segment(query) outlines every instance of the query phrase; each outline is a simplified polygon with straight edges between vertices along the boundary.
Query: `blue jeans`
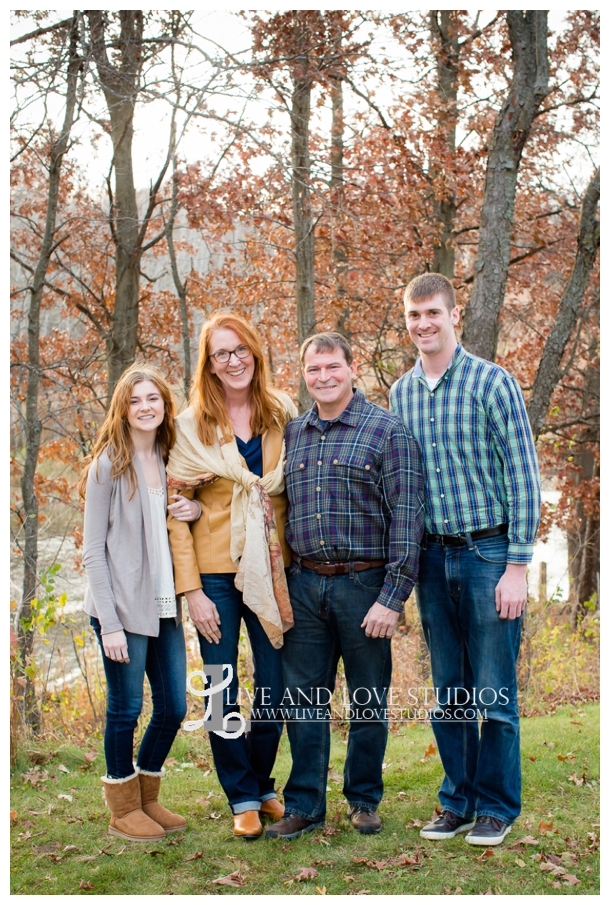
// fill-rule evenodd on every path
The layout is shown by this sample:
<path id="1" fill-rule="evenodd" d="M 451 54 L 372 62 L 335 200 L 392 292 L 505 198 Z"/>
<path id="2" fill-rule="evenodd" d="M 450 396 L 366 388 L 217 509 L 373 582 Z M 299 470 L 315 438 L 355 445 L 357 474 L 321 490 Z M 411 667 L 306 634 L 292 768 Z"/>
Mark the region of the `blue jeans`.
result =
<path id="1" fill-rule="evenodd" d="M 238 696 L 238 648 L 242 618 L 247 628 L 252 652 L 254 668 L 253 711 L 263 709 L 258 720 L 253 712 L 250 731 L 237 738 L 224 739 L 211 731 L 210 740 L 217 775 L 234 814 L 259 809 L 262 802 L 276 796 L 272 772 L 282 731 L 282 722 L 267 718 L 267 708 L 270 712 L 280 710 L 282 694 L 281 652 L 273 648 L 256 615 L 244 604 L 242 593 L 235 588 L 233 573 L 201 574 L 203 591 L 215 604 L 219 613 L 221 637 L 219 644 L 208 642 L 198 633 L 202 657 L 205 665 L 230 664 L 233 668 L 233 680 L 223 694 L 223 715 L 240 711 Z"/>
<path id="2" fill-rule="evenodd" d="M 448 547 L 423 539 L 416 596 L 424 635 L 430 653 L 433 682 L 438 702 L 432 723 L 445 774 L 439 793 L 442 808 L 466 818 L 489 815 L 511 824 L 521 812 L 520 742 L 516 668 L 521 636 L 521 619 L 500 619 L 495 606 L 495 589 L 506 568 L 508 539 L 505 535 L 476 541 L 472 547 Z M 482 717 L 479 728 L 477 707 Z"/>
<path id="3" fill-rule="evenodd" d="M 284 793 L 286 812 L 311 820 L 323 820 L 326 812 L 326 791 L 330 746 L 330 707 L 325 707 L 334 689 L 338 661 L 342 656 L 351 709 L 350 730 L 345 764 L 343 793 L 351 806 L 376 809 L 383 795 L 382 764 L 387 741 L 386 697 L 391 678 L 391 643 L 389 639 L 368 639 L 361 625 L 366 614 L 377 598 L 385 580 L 384 568 L 330 577 L 321 576 L 294 563 L 290 570 L 288 582 L 295 623 L 286 634 L 282 660 L 287 702 L 291 702 L 287 727 L 293 761 L 290 775 Z"/>
<path id="4" fill-rule="evenodd" d="M 125 778 L 133 774 L 133 736 L 142 708 L 144 675 L 148 677 L 152 695 L 153 713 L 140 745 L 137 760 L 138 767 L 151 772 L 160 772 L 186 712 L 186 658 L 183 628 L 171 618 L 159 619 L 159 636 L 155 638 L 125 631 L 128 648 L 129 663 L 118 663 L 105 656 L 101 638 L 101 627 L 97 617 L 89 617 L 100 644 L 108 691 L 108 700 L 104 741 L 107 775 L 112 778 Z"/>

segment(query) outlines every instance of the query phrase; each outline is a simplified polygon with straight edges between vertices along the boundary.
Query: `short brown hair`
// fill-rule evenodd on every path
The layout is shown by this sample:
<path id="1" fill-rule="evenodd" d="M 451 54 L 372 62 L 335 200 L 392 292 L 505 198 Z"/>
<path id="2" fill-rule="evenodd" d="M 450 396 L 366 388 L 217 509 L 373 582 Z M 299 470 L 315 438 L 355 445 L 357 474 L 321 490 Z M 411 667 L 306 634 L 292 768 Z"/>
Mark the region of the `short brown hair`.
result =
<path id="1" fill-rule="evenodd" d="M 331 352 L 338 348 L 342 349 L 347 364 L 350 366 L 354 359 L 352 348 L 347 339 L 342 334 L 335 332 L 326 332 L 313 335 L 307 338 L 303 343 L 300 349 L 300 362 L 302 367 L 304 367 L 305 359 L 305 355 L 308 349 L 313 345 L 316 352 Z"/>
<path id="2" fill-rule="evenodd" d="M 449 311 L 456 307 L 456 303 L 455 292 L 452 284 L 443 274 L 433 273 L 426 273 L 414 278 L 406 287 L 404 299 L 405 305 L 409 302 L 417 303 L 424 300 L 429 299 L 438 294 L 440 294 L 444 297 L 445 303 Z"/>

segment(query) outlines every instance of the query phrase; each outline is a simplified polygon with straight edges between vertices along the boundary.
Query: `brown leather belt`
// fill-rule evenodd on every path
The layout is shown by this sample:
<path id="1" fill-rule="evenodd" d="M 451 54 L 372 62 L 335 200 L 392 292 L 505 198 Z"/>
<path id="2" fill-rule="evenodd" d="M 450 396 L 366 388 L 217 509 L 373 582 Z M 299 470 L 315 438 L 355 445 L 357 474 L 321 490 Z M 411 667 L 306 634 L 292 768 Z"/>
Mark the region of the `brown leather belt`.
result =
<path id="1" fill-rule="evenodd" d="M 314 571 L 318 574 L 326 576 L 331 576 L 349 574 L 351 566 L 357 572 L 384 567 L 388 562 L 388 560 L 359 561 L 349 562 L 316 562 L 304 559 L 293 553 L 293 561 L 297 562 L 301 567 Z"/>

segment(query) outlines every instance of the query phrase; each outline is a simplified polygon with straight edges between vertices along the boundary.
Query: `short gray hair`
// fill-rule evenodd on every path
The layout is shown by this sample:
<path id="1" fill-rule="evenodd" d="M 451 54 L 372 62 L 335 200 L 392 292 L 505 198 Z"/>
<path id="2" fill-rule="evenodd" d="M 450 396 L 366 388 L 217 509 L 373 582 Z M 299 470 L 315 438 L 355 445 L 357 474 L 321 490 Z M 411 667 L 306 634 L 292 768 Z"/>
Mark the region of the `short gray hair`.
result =
<path id="1" fill-rule="evenodd" d="M 354 359 L 353 351 L 350 344 L 343 334 L 336 332 L 325 332 L 310 336 L 302 344 L 300 350 L 300 362 L 302 367 L 304 367 L 306 351 L 313 345 L 315 352 L 331 352 L 338 348 L 342 349 L 347 364 L 350 366 Z"/>

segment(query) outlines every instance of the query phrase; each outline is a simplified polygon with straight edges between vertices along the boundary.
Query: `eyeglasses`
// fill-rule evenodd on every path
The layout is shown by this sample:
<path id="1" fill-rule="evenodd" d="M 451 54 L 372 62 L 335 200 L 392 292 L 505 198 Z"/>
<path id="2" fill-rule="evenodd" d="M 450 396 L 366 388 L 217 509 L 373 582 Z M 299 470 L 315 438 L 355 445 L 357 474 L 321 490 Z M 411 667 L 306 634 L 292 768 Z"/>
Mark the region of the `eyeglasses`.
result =
<path id="1" fill-rule="evenodd" d="M 214 358 L 217 363 L 227 363 L 230 361 L 231 355 L 235 355 L 237 359 L 242 360 L 247 358 L 251 353 L 250 348 L 244 345 L 240 345 L 236 349 L 228 351 L 229 350 L 221 350 L 210 355 L 210 357 Z"/>

